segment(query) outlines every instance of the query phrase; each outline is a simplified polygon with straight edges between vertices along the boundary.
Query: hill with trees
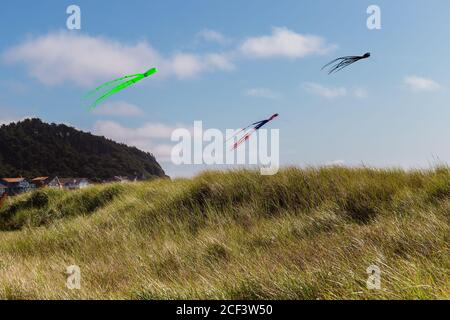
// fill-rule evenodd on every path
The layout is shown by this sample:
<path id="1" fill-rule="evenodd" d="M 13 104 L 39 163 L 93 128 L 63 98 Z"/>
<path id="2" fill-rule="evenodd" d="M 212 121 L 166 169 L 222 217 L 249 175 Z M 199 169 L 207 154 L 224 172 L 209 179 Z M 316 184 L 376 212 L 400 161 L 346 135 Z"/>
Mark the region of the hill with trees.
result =
<path id="1" fill-rule="evenodd" d="M 13 177 L 17 176 L 30 177 L 42 176 L 83 177 L 98 181 L 116 176 L 131 176 L 143 179 L 166 176 L 163 170 L 153 155 L 133 147 L 118 143 L 104 137 L 96 136 L 76 129 L 63 124 L 47 124 L 38 119 L 27 119 L 20 122 L 0 126 L 0 177 Z"/>

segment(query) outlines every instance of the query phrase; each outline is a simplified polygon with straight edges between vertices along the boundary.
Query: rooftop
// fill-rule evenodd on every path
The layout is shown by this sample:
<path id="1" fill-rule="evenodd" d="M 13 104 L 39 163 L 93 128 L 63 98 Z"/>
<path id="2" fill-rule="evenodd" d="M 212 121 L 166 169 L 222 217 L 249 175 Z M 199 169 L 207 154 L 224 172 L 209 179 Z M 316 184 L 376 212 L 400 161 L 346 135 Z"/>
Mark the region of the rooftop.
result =
<path id="1" fill-rule="evenodd" d="M 0 180 L 2 180 L 8 183 L 16 183 L 21 182 L 25 180 L 24 178 L 3 178 Z"/>
<path id="2" fill-rule="evenodd" d="M 44 181 L 48 179 L 50 177 L 37 177 L 33 179 L 31 180 L 33 181 Z"/>

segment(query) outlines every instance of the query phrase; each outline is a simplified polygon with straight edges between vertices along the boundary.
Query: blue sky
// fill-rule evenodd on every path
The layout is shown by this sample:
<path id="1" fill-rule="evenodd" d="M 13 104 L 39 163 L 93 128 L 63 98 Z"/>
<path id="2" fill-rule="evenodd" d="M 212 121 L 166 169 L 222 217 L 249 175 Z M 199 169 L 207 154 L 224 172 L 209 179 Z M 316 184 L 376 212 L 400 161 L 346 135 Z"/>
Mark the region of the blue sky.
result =
<path id="1" fill-rule="evenodd" d="M 5 123 L 31 116 L 39 117 L 48 122 L 61 122 L 153 152 L 169 175 L 191 175 L 206 168 L 198 165 L 177 167 L 167 161 L 171 130 L 181 126 L 192 126 L 195 120 L 202 120 L 206 128 L 236 128 L 267 117 L 276 112 L 281 115 L 270 127 L 280 129 L 280 160 L 283 165 L 321 165 L 337 163 L 383 167 L 427 167 L 440 162 L 450 162 L 450 150 L 448 146 L 450 109 L 449 100 L 450 81 L 448 56 L 450 51 L 448 14 L 450 10 L 450 2 L 446 0 L 422 1 L 366 1 L 360 0 L 328 1 L 205 1 L 25 1 L 2 2 L 0 14 L 0 122 Z M 144 71 L 153 66 L 160 68 L 157 76 L 115 95 L 93 113 L 83 107 L 79 98 L 88 90 L 117 76 Z M 320 70 L 321 66 L 338 56 L 363 54 L 368 51 L 372 52 L 372 57 L 332 76 Z M 81 6 L 82 30 L 66 30 L 66 7 L 71 4 Z M 366 27 L 367 7 L 372 4 L 381 7 L 382 30 L 370 30 Z"/>

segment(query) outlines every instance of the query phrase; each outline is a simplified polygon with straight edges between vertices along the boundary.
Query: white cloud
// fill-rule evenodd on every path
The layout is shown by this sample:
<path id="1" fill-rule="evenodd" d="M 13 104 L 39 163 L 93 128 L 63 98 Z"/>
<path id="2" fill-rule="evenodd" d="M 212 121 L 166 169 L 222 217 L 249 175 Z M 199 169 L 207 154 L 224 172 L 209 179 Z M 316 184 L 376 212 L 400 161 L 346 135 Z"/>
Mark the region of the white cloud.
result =
<path id="1" fill-rule="evenodd" d="M 333 99 L 341 97 L 345 97 L 348 96 L 358 98 L 365 98 L 369 95 L 366 90 L 362 88 L 350 89 L 343 87 L 328 87 L 315 83 L 308 82 L 303 85 L 303 86 L 306 91 L 314 95 L 329 99 Z"/>
<path id="2" fill-rule="evenodd" d="M 251 58 L 277 57 L 300 58 L 311 55 L 327 53 L 332 47 L 323 38 L 313 35 L 303 35 L 285 28 L 274 28 L 271 35 L 247 38 L 241 45 L 226 52 L 193 53 L 187 52 L 176 52 L 172 54 L 163 54 L 154 48 L 146 41 L 141 41 L 134 43 L 126 43 L 100 36 L 92 36 L 64 31 L 53 32 L 37 37 L 28 39 L 6 50 L 1 57 L 4 62 L 11 64 L 19 64 L 25 67 L 30 75 L 46 85 L 58 85 L 64 82 L 71 82 L 81 86 L 90 86 L 128 74 L 141 73 L 152 67 L 158 67 L 159 72 L 151 78 L 169 77 L 186 78 L 196 76 L 202 73 L 218 70 L 223 71 L 235 70 L 234 62 L 244 57 Z M 204 30 L 200 34 L 203 39 L 218 42 L 224 42 L 228 39 L 214 30 Z"/>
<path id="3" fill-rule="evenodd" d="M 225 45 L 231 42 L 232 41 L 219 32 L 209 29 L 205 29 L 203 30 L 197 34 L 197 37 L 202 39 L 205 41 L 217 43 L 221 45 Z"/>
<path id="4" fill-rule="evenodd" d="M 152 147 L 152 154 L 154 154 L 159 160 L 160 161 L 165 162 L 169 162 L 170 160 L 173 147 L 173 145 L 171 144 L 157 144 Z"/>
<path id="5" fill-rule="evenodd" d="M 202 71 L 203 67 L 202 62 L 198 57 L 192 54 L 176 54 L 173 58 L 172 63 L 173 69 L 177 75 L 182 78 L 188 77 L 197 74 Z"/>
<path id="6" fill-rule="evenodd" d="M 122 116 L 138 116 L 144 113 L 140 108 L 135 105 L 128 103 L 124 101 L 118 101 L 116 102 L 108 102 L 99 106 L 94 109 L 93 113 L 99 115 Z"/>
<path id="7" fill-rule="evenodd" d="M 234 70 L 235 68 L 234 64 L 232 62 L 231 56 L 223 53 L 217 53 L 215 54 L 209 54 L 205 56 L 205 57 L 207 64 L 215 67 L 218 69 L 227 71 Z"/>
<path id="8" fill-rule="evenodd" d="M 161 123 L 153 123 L 149 122 L 139 127 L 135 128 L 126 127 L 116 122 L 112 121 L 101 120 L 94 123 L 93 133 L 97 135 L 104 136 L 115 141 L 123 143 L 130 146 L 134 146 L 146 152 L 150 152 L 156 156 L 159 161 L 170 161 L 170 155 L 173 144 L 170 143 L 170 139 L 173 131 L 178 128 L 187 128 L 186 126 L 180 125 L 169 125 Z"/>
<path id="9" fill-rule="evenodd" d="M 405 77 L 404 81 L 407 86 L 411 89 L 415 91 L 435 91 L 440 89 L 441 85 L 433 80 L 428 78 L 421 77 L 413 75 L 414 76 L 411 76 Z"/>
<path id="10" fill-rule="evenodd" d="M 217 54 L 202 55 L 186 53 L 177 53 L 171 56 L 164 56 L 144 41 L 131 45 L 102 37 L 94 37 L 61 31 L 25 41 L 18 45 L 7 50 L 3 55 L 3 60 L 8 63 L 17 63 L 24 64 L 28 69 L 30 75 L 47 85 L 55 85 L 65 81 L 71 81 L 79 85 L 91 85 L 101 80 L 109 79 L 126 74 L 143 72 L 154 66 L 158 67 L 159 73 L 154 76 L 174 76 L 182 78 L 198 75 L 198 73 L 217 69 L 224 70 L 230 70 L 232 64 L 225 55 Z"/>
<path id="11" fill-rule="evenodd" d="M 162 139 L 170 139 L 172 133 L 177 127 L 164 124 L 160 123 L 146 123 L 142 126 L 137 128 L 128 128 L 121 125 L 116 122 L 107 120 L 100 120 L 95 123 L 94 128 L 94 132 L 97 134 L 104 135 L 114 140 L 123 142 L 132 140 L 151 139 L 157 138 Z"/>
<path id="12" fill-rule="evenodd" d="M 252 97 L 266 98 L 269 99 L 276 99 L 280 97 L 280 94 L 273 91 L 269 89 L 265 88 L 252 88 L 245 91 L 245 95 Z"/>
<path id="13" fill-rule="evenodd" d="M 272 29 L 272 34 L 268 36 L 264 36 L 249 38 L 245 40 L 240 49 L 246 55 L 252 57 L 266 58 L 269 57 L 279 57 L 300 58 L 311 55 L 318 54 L 323 54 L 335 47 L 326 43 L 324 39 L 320 37 L 312 35 L 305 35 L 299 34 L 286 28 L 281 28 L 277 27 Z"/>
<path id="14" fill-rule="evenodd" d="M 331 88 L 323 86 L 319 84 L 313 83 L 305 83 L 304 87 L 309 93 L 329 99 L 346 96 L 347 94 L 347 89 L 343 87 Z"/>

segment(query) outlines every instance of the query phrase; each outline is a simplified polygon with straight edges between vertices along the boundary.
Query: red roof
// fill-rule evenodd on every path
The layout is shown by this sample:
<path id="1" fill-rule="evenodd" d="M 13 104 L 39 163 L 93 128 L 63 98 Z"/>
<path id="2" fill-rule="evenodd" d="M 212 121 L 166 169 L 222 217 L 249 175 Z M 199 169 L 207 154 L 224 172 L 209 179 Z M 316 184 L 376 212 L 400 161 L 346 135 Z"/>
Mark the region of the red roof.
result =
<path id="1" fill-rule="evenodd" d="M 3 181 L 10 183 L 16 183 L 24 181 L 24 178 L 2 178 Z"/>
<path id="2" fill-rule="evenodd" d="M 37 177 L 33 179 L 31 180 L 33 181 L 44 181 L 48 179 L 50 177 Z"/>

